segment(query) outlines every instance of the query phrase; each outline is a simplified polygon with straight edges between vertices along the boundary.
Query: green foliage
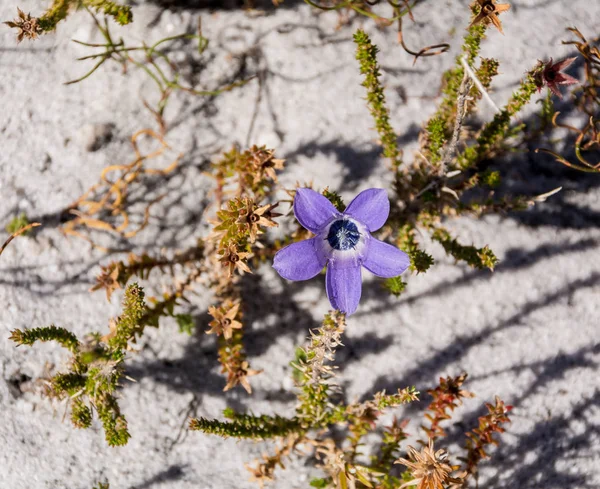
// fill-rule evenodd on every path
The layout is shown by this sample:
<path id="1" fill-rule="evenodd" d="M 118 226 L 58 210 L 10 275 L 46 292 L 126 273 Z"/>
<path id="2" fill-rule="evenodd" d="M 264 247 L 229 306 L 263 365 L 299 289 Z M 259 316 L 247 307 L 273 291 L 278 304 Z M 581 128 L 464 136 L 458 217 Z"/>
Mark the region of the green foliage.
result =
<path id="1" fill-rule="evenodd" d="M 424 273 L 434 264 L 434 260 L 432 256 L 422 250 L 416 248 L 409 251 L 409 256 L 411 260 L 411 264 L 410 268 L 418 273 Z"/>
<path id="2" fill-rule="evenodd" d="M 299 404 L 297 408 L 297 415 L 306 426 L 324 426 L 332 422 L 340 414 L 331 405 L 329 401 L 333 386 L 330 382 L 333 376 L 332 369 L 328 363 L 332 360 L 335 348 L 341 344 L 341 336 L 346 328 L 345 315 L 338 311 L 333 311 L 325 316 L 322 326 L 317 330 L 312 332 L 309 344 L 304 350 L 306 359 L 297 365 L 297 369 L 301 372 L 300 383 L 300 392 L 298 396 Z"/>
<path id="3" fill-rule="evenodd" d="M 81 389 L 85 388 L 87 380 L 85 376 L 79 373 L 73 372 L 69 372 L 65 373 L 60 373 L 54 376 L 51 380 L 51 384 L 52 388 L 57 395 L 59 395 L 63 392 L 67 393 L 70 397 L 76 395 Z"/>
<path id="4" fill-rule="evenodd" d="M 481 83 L 486 90 L 491 84 L 492 80 L 498 73 L 499 64 L 498 60 L 491 58 L 481 58 L 479 68 L 475 72 L 478 79 Z M 479 92 L 478 97 L 482 96 Z M 476 88 L 473 90 L 477 90 Z"/>
<path id="5" fill-rule="evenodd" d="M 345 210 L 346 206 L 343 201 L 341 197 L 337 192 L 333 191 L 328 188 L 325 188 L 322 193 L 334 206 L 339 212 L 343 212 Z"/>
<path id="6" fill-rule="evenodd" d="M 474 167 L 485 159 L 491 156 L 507 138 L 511 118 L 517 114 L 530 100 L 532 96 L 536 93 L 537 87 L 533 70 L 527 76 L 520 84 L 519 88 L 514 92 L 511 98 L 503 109 L 494 116 L 493 120 L 485 125 L 476 140 L 476 145 L 466 148 L 458 158 L 458 166 L 463 169 Z"/>
<path id="7" fill-rule="evenodd" d="M 384 91 L 379 79 L 380 75 L 379 67 L 377 61 L 377 54 L 378 50 L 377 46 L 372 43 L 369 37 L 363 30 L 359 29 L 354 35 L 354 41 L 357 45 L 356 58 L 360 64 L 360 71 L 365 78 L 362 84 L 367 90 L 367 104 L 375 122 L 375 126 L 380 137 L 384 156 L 391 159 L 393 165 L 396 167 L 401 164 L 401 154 L 397 144 L 397 136 L 392 127 L 389 120 L 389 109 L 386 107 Z"/>
<path id="8" fill-rule="evenodd" d="M 393 465 L 400 456 L 400 445 L 408 436 L 403 429 L 405 424 L 394 417 L 391 425 L 386 427 L 383 433 L 381 446 L 378 456 L 372 456 L 373 467 L 383 475 L 381 482 L 383 489 L 395 489 L 399 486 L 401 481 L 391 473 Z"/>
<path id="9" fill-rule="evenodd" d="M 429 162 L 433 164 L 440 162 L 442 156 L 440 151 L 446 142 L 445 127 L 444 121 L 439 117 L 434 117 L 429 120 L 426 129 L 429 142 Z"/>
<path id="10" fill-rule="evenodd" d="M 415 236 L 416 231 L 414 227 L 409 225 L 405 225 L 397 230 L 397 243 L 400 249 L 404 250 L 409 255 L 411 262 L 410 269 L 419 273 L 424 273 L 433 265 L 434 261 L 433 257 L 424 251 L 420 249 Z"/>
<path id="11" fill-rule="evenodd" d="M 114 334 L 109 340 L 108 343 L 114 354 L 115 359 L 119 359 L 123 357 L 128 342 L 135 338 L 135 335 L 141 331 L 143 327 L 142 319 L 146 312 L 146 308 L 143 289 L 136 283 L 127 287 L 123 304 L 124 310 L 122 315 L 117 319 Z"/>
<path id="12" fill-rule="evenodd" d="M 396 277 L 389 278 L 384 281 L 384 287 L 393 295 L 397 297 L 401 295 L 401 294 L 405 289 L 407 284 L 403 281 L 401 275 Z"/>
<path id="13" fill-rule="evenodd" d="M 501 182 L 501 177 L 499 171 L 493 171 L 489 170 L 485 171 L 481 177 L 482 184 L 492 188 L 495 188 L 499 186 Z"/>
<path id="14" fill-rule="evenodd" d="M 477 24 L 470 26 L 467 30 L 467 34 L 465 35 L 461 49 L 463 54 L 467 57 L 467 61 L 469 65 L 473 65 L 480 53 L 482 40 L 485 39 L 485 33 L 487 26 L 483 24 Z"/>
<path id="15" fill-rule="evenodd" d="M 473 246 L 461 244 L 449 234 L 449 232 L 442 228 L 439 228 L 433 233 L 432 238 L 440 243 L 444 247 L 445 251 L 459 261 L 464 261 L 471 266 L 478 269 L 486 269 L 493 270 L 498 261 L 497 258 L 487 245 L 482 248 L 477 248 Z"/>
<path id="16" fill-rule="evenodd" d="M 272 479 L 274 468 L 278 465 L 283 466 L 282 458 L 289 455 L 300 441 L 317 447 L 317 452 L 332 464 L 331 470 L 336 474 L 329 478 L 315 479 L 310 483 L 311 487 L 327 487 L 333 484 L 342 487 L 350 481 L 357 480 L 369 487 L 369 478 L 385 476 L 377 470 L 383 462 L 375 460 L 372 467 L 354 464 L 353 460 L 358 453 L 362 438 L 375 429 L 375 421 L 385 410 L 417 400 L 418 393 L 414 387 L 400 389 L 394 394 L 379 392 L 370 400 L 348 404 L 341 402 L 338 388 L 334 383 L 334 368 L 332 364 L 336 350 L 341 344 L 341 337 L 345 328 L 345 315 L 337 310 L 326 314 L 320 328 L 312 332 L 307 346 L 296 351 L 293 367 L 298 386 L 296 416 L 285 418 L 277 416 L 260 416 L 240 414 L 229 408 L 224 411 L 225 421 L 196 418 L 191 420 L 190 429 L 225 437 L 258 439 L 269 438 L 284 438 L 282 444 L 273 456 L 263 455 L 263 461 L 255 468 L 250 468 L 254 479 L 261 483 Z M 348 427 L 351 450 L 346 450 L 347 456 L 337 449 L 332 439 L 321 437 L 340 423 Z M 398 443 L 405 437 L 398 424 L 384 438 L 389 441 L 394 436 Z M 339 465 L 341 460 L 347 460 L 343 469 Z M 311 432 L 318 433 L 314 439 L 309 437 Z M 390 453 L 396 454 L 394 448 Z"/>
<path id="17" fill-rule="evenodd" d="M 390 407 L 394 407 L 417 400 L 419 393 L 414 386 L 412 386 L 407 388 L 401 389 L 400 388 L 396 394 L 385 394 L 385 391 L 376 394 L 374 398 L 374 403 L 377 409 L 381 411 Z"/>
<path id="18" fill-rule="evenodd" d="M 443 97 L 440 102 L 437 110 L 427 124 L 427 137 L 424 149 L 426 154 L 432 163 L 436 163 L 441 157 L 440 149 L 450 137 L 456 116 L 457 104 L 460 88 L 464 75 L 464 70 L 461 59 L 464 55 L 469 65 L 473 65 L 479 54 L 482 41 L 485 37 L 485 26 L 481 25 L 470 26 L 464 37 L 461 52 L 456 58 L 455 66 L 442 75 L 442 89 Z M 488 85 L 493 72 L 493 63 L 487 62 L 481 68 Z"/>
<path id="19" fill-rule="evenodd" d="M 63 20 L 67 17 L 70 8 L 74 1 L 72 0 L 54 0 L 52 4 L 46 12 L 40 17 L 38 21 L 40 29 L 44 32 L 49 32 L 54 30 L 59 22 Z"/>
<path id="20" fill-rule="evenodd" d="M 128 6 L 120 5 L 108 0 L 83 0 L 84 4 L 85 5 L 98 11 L 102 11 L 105 15 L 112 16 L 117 23 L 121 25 L 125 25 L 131 23 L 133 20 L 133 15 L 130 7 Z"/>
<path id="21" fill-rule="evenodd" d="M 22 213 L 17 216 L 13 217 L 9 223 L 7 224 L 5 228 L 8 233 L 11 234 L 15 233 L 30 224 L 30 222 L 27 217 L 25 213 Z M 28 230 L 23 233 L 23 235 L 27 235 L 32 231 Z"/>
<path id="22" fill-rule="evenodd" d="M 185 333 L 191 336 L 195 329 L 195 322 L 193 318 L 190 314 L 176 314 L 175 318 L 181 333 Z"/>
<path id="23" fill-rule="evenodd" d="M 13 331 L 10 338 L 18 344 L 32 345 L 37 341 L 56 341 L 73 354 L 68 371 L 56 374 L 49 381 L 49 393 L 53 396 L 70 399 L 71 410 L 70 417 L 74 426 L 78 428 L 89 428 L 92 422 L 92 409 L 95 410 L 103 426 L 108 444 L 114 446 L 126 444 L 130 436 L 125 417 L 122 415 L 115 395 L 123 374 L 122 362 L 125 358 L 128 345 L 143 329 L 148 310 L 144 301 L 144 292 L 136 283 L 126 288 L 122 314 L 115 320 L 111 322 L 111 332 L 102 338 L 97 334 L 90 335 L 83 343 L 72 333 L 62 328 L 53 326 Z"/>
<path id="24" fill-rule="evenodd" d="M 244 414 L 237 414 L 230 410 L 225 410 L 224 416 L 232 420 L 223 422 L 216 420 L 211 420 L 201 417 L 190 420 L 189 426 L 191 430 L 199 431 L 224 437 L 261 439 L 285 436 L 293 432 L 301 432 L 302 428 L 298 419 L 294 418 L 285 418 L 278 416 L 255 416 Z"/>
<path id="25" fill-rule="evenodd" d="M 548 95 L 537 102 L 541 104 L 541 108 L 538 114 L 540 120 L 540 124 L 542 128 L 546 128 L 551 126 L 555 111 L 554 103 L 552 98 L 552 94 L 549 90 L 547 94 Z"/>
<path id="26" fill-rule="evenodd" d="M 292 376 L 294 380 L 297 384 L 301 383 L 304 377 L 303 371 L 298 367 L 305 363 L 307 359 L 307 355 L 305 350 L 301 347 L 297 347 L 295 351 L 295 359 L 288 364 L 292 367 Z"/>
<path id="27" fill-rule="evenodd" d="M 23 331 L 18 329 L 11 332 L 10 339 L 20 345 L 26 345 L 31 346 L 37 341 L 47 342 L 48 341 L 55 341 L 65 348 L 74 353 L 78 352 L 80 344 L 78 339 L 74 334 L 63 328 L 52 325 L 47 327 L 32 328 Z"/>
<path id="28" fill-rule="evenodd" d="M 39 25 L 42 31 L 47 32 L 55 30 L 58 23 L 63 20 L 68 16 L 69 10 L 82 6 L 88 8 L 92 8 L 105 14 L 113 17 L 116 22 L 122 25 L 130 23 L 133 19 L 133 15 L 129 6 L 120 5 L 108 0 L 54 0 L 50 8 L 38 19 Z"/>
<path id="29" fill-rule="evenodd" d="M 116 400 L 130 344 L 142 335 L 146 326 L 158 326 L 160 317 L 174 316 L 181 332 L 192 335 L 195 325 L 191 314 L 174 314 L 184 290 L 202 274 L 219 304 L 209 309 L 211 331 L 217 334 L 222 372 L 227 374 L 226 390 L 239 384 L 251 392 L 247 377 L 260 373 L 249 368 L 242 342 L 243 313 L 240 275 L 254 271 L 249 267 L 272 258 L 279 245 L 259 238 L 275 223 L 274 205 L 269 203 L 276 190 L 276 170 L 283 168 L 283 161 L 275 159 L 273 150 L 255 145 L 245 152 L 235 147 L 212 166 L 215 181 L 214 204 L 218 210 L 211 236 L 191 251 L 172 260 L 153 258 L 146 254 L 104 267 L 98 288 L 105 288 L 108 296 L 135 276 L 147 279 L 152 269 L 201 262 L 176 292 L 151 300 L 153 307 L 146 306 L 143 289 L 136 283 L 126 287 L 122 314 L 111 323 L 108 335 L 92 334 L 81 340 L 65 329 L 54 326 L 12 331 L 11 339 L 19 344 L 32 345 L 37 341 L 56 341 L 72 353 L 67 370 L 49 379 L 49 394 L 69 401 L 71 422 L 78 428 L 90 428 L 95 411 L 110 446 L 126 444 L 130 436 L 126 420 Z M 470 85 L 471 69 L 486 90 L 498 72 L 498 60 L 479 57 L 486 26 L 476 25 L 469 28 L 454 67 L 444 73 L 440 106 L 422 131 L 420 158 L 412 165 L 402 165 L 402 152 L 391 124 L 377 59 L 378 49 L 362 29 L 353 36 L 366 98 L 385 155 L 393 164 L 396 192 L 385 237 L 410 254 L 412 272 L 425 273 L 434 263 L 433 257 L 420 248 L 416 232 L 427 232 L 451 256 L 479 269 L 493 269 L 498 260 L 489 248 L 461 245 L 441 224 L 446 217 L 468 212 L 480 213 L 520 208 L 526 200 L 517 198 L 495 200 L 492 190 L 500 184 L 500 171 L 483 170 L 482 162 L 512 148 L 509 140 L 523 131 L 510 123 L 535 92 L 539 67 L 531 71 L 504 108 L 480 130 L 463 130 L 462 119 L 474 111 L 482 93 Z M 382 412 L 416 400 L 418 393 L 412 386 L 390 394 L 381 391 L 366 401 L 346 403 L 335 383 L 334 355 L 341 344 L 347 318 L 337 311 L 326 315 L 320 328 L 312 332 L 307 346 L 298 349 L 291 364 L 298 391 L 295 416 L 240 414 L 229 408 L 224 411 L 225 420 L 197 418 L 190 420 L 190 429 L 219 436 L 254 439 L 281 438 L 276 455 L 267 458 L 255 473 L 268 479 L 283 457 L 293 453 L 297 445 L 312 446 L 328 477 L 311 480 L 311 487 L 378 487 L 396 489 L 403 482 L 392 474 L 392 465 L 400 455 L 404 423 L 396 420 L 381 433 L 375 429 Z M 160 103 L 152 112 L 166 133 L 162 115 L 171 92 L 179 90 L 196 95 L 213 95 L 247 82 L 237 81 L 217 91 L 202 91 L 181 85 L 179 74 L 168 58 L 170 41 L 195 40 L 201 54 L 209 43 L 201 32 L 170 37 L 151 45 L 126 46 L 123 40 L 114 40 L 105 21 L 104 26 L 94 18 L 106 44 L 80 44 L 100 50 L 83 58 L 97 61 L 93 68 L 74 83 L 85 79 L 107 60 L 117 61 L 124 69 L 131 65 L 145 71 L 160 89 Z M 56 0 L 41 19 L 19 18 L 32 24 L 29 37 L 54 29 L 73 6 L 84 6 L 114 17 L 121 25 L 132 21 L 130 9 L 105 0 Z M 469 436 L 467 468 L 473 474 L 494 432 L 500 432 L 508 408 L 498 403 Z M 446 421 L 464 393 L 457 386 L 456 396 L 438 395 L 438 416 L 428 415 L 433 427 L 424 429 L 430 439 L 444 436 L 439 424 Z M 361 449 L 365 437 L 381 434 L 381 448 L 367 466 Z M 394 295 L 400 295 L 407 285 L 400 276 L 387 279 L 383 285 Z M 462 193 L 477 186 L 488 194 L 478 202 L 466 203 Z M 326 188 L 322 194 L 341 212 L 346 208 L 338 192 Z M 548 97 L 540 109 L 543 123 L 551 122 L 554 110 Z M 360 2 L 342 3 L 338 5 L 375 16 L 367 5 Z M 28 222 L 24 213 L 12 220 L 7 229 L 21 230 Z M 401 480 L 414 482 L 410 471 L 403 472 Z M 404 14 L 398 3 L 394 7 L 398 21 Z M 302 231 L 294 233 L 289 240 L 297 240 Z M 97 489 L 106 489 L 109 484 L 98 484 Z M 458 145 L 463 148 L 455 161 Z"/>
<path id="30" fill-rule="evenodd" d="M 104 428 L 106 440 L 110 446 L 121 446 L 127 444 L 130 436 L 125 418 L 122 414 L 114 396 L 106 393 L 102 395 L 96 395 L 95 407 Z"/>
<path id="31" fill-rule="evenodd" d="M 71 403 L 71 422 L 76 428 L 85 429 L 90 427 L 92 423 L 92 410 L 79 398 L 75 398 Z"/>

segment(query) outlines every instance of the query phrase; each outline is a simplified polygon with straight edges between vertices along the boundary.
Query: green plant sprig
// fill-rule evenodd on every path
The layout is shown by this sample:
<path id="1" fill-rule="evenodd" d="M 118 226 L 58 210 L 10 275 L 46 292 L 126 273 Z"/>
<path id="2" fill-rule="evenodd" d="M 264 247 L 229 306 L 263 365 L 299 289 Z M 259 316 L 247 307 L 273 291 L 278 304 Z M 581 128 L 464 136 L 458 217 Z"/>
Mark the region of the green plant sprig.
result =
<path id="1" fill-rule="evenodd" d="M 201 417 L 190 420 L 189 427 L 192 430 L 199 431 L 223 437 L 228 437 L 258 439 L 266 439 L 285 436 L 291 433 L 299 433 L 303 432 L 302 426 L 298 419 L 264 415 L 256 416 L 245 414 L 237 414 L 231 409 L 226 409 L 223 414 L 231 421 L 225 421 L 211 420 Z"/>
<path id="2" fill-rule="evenodd" d="M 464 245 L 459 243 L 457 239 L 452 237 L 446 229 L 439 227 L 432 234 L 433 239 L 441 244 L 446 252 L 458 261 L 464 261 L 473 268 L 493 270 L 498 262 L 498 258 L 494 254 L 491 249 L 487 246 L 480 248 L 470 245 Z"/>
<path id="3" fill-rule="evenodd" d="M 19 236 L 24 236 L 28 235 L 31 230 L 36 227 L 41 226 L 41 223 L 37 222 L 29 223 L 29 222 L 25 214 L 23 214 L 14 217 L 6 227 L 7 232 L 11 234 L 4 242 L 0 247 L 0 256 L 12 240 Z"/>
<path id="4" fill-rule="evenodd" d="M 5 22 L 8 26 L 18 30 L 17 38 L 17 42 L 23 41 L 23 38 L 35 39 L 41 34 L 48 33 L 54 31 L 59 23 L 68 17 L 70 11 L 81 8 L 92 9 L 99 13 L 101 12 L 108 16 L 112 17 L 118 24 L 123 25 L 129 24 L 133 19 L 131 7 L 118 4 L 110 0 L 53 0 L 52 4 L 42 16 L 38 18 L 25 13 L 18 8 L 18 18 L 13 21 Z"/>
<path id="5" fill-rule="evenodd" d="M 378 47 L 372 43 L 368 35 L 363 30 L 358 29 L 354 35 L 354 41 L 357 45 L 356 54 L 356 58 L 359 62 L 360 66 L 360 72 L 365 78 L 362 84 L 367 90 L 367 104 L 375 122 L 375 126 L 380 138 L 381 144 L 383 148 L 383 155 L 391 160 L 393 167 L 398 168 L 402 162 L 402 155 L 398 147 L 397 140 L 397 136 L 392 127 L 389 118 L 389 110 L 386 106 L 384 91 L 380 81 L 380 70 L 377 61 L 377 57 Z"/>
<path id="6" fill-rule="evenodd" d="M 126 288 L 121 316 L 110 322 L 110 333 L 102 337 L 98 334 L 92 334 L 84 340 L 79 340 L 74 334 L 63 328 L 51 326 L 12 331 L 10 339 L 19 345 L 31 346 L 37 341 L 55 341 L 72 353 L 68 371 L 56 374 L 49 381 L 49 395 L 62 399 L 68 399 L 71 406 L 70 417 L 74 426 L 78 428 L 87 428 L 91 426 L 94 410 L 103 426 L 106 440 L 110 446 L 125 445 L 130 437 L 126 420 L 120 409 L 117 399 L 117 390 L 124 375 L 123 365 L 130 343 L 135 341 L 135 335 L 142 329 L 148 313 L 142 288 L 135 283 Z"/>
<path id="7" fill-rule="evenodd" d="M 9 339 L 15 342 L 19 345 L 24 345 L 31 346 L 37 341 L 46 342 L 51 341 L 55 341 L 73 353 L 77 353 L 80 347 L 80 342 L 74 334 L 63 328 L 52 325 L 51 326 L 21 330 L 17 329 L 12 331 Z"/>
<path id="8" fill-rule="evenodd" d="M 209 44 L 209 40 L 203 36 L 200 21 L 198 23 L 198 30 L 196 34 L 184 33 L 164 38 L 150 45 L 127 46 L 122 38 L 115 42 L 106 17 L 102 24 L 88 8 L 97 28 L 107 42 L 102 44 L 88 43 L 76 40 L 73 41 L 89 48 L 102 48 L 100 52 L 78 58 L 79 61 L 90 60 L 98 60 L 91 69 L 79 78 L 66 82 L 67 85 L 78 83 L 87 79 L 107 61 L 112 60 L 123 66 L 124 73 L 130 63 L 145 72 L 155 83 L 160 95 L 156 108 L 152 108 L 146 104 L 158 121 L 163 135 L 166 130 L 166 123 L 164 119 L 164 113 L 171 95 L 178 90 L 196 96 L 215 96 L 242 86 L 251 81 L 253 77 L 242 80 L 238 80 L 214 90 L 201 90 L 181 84 L 180 75 L 176 66 L 169 58 L 167 53 L 163 49 L 165 44 L 184 40 L 197 42 L 197 51 L 200 55 L 206 50 Z M 131 53 L 142 52 L 144 56 L 141 60 L 136 59 Z M 168 71 L 160 66 L 159 62 L 163 62 L 168 67 Z"/>
<path id="9" fill-rule="evenodd" d="M 512 118 L 529 102 L 531 98 L 537 91 L 537 85 L 535 76 L 536 67 L 521 81 L 518 89 L 514 92 L 507 104 L 498 112 L 490 122 L 485 125 L 477 137 L 475 145 L 466 148 L 459 156 L 457 162 L 457 166 L 463 170 L 475 167 L 485 159 L 491 157 L 507 139 L 507 134 Z"/>
<path id="10" fill-rule="evenodd" d="M 55 30 L 58 23 L 63 20 L 68 16 L 69 10 L 82 7 L 90 9 L 94 9 L 98 12 L 102 11 L 106 15 L 111 16 L 118 24 L 123 25 L 129 24 L 133 19 L 133 15 L 130 6 L 121 5 L 109 0 L 54 0 L 51 6 L 38 20 L 40 29 L 44 32 L 49 32 Z"/>
<path id="11" fill-rule="evenodd" d="M 377 50 L 364 31 L 358 30 L 355 35 L 360 71 L 365 77 L 363 84 L 367 89 L 367 104 L 379 133 L 384 155 L 392 159 L 395 178 L 394 187 L 396 192 L 385 233 L 411 257 L 411 270 L 418 272 L 426 272 L 434 262 L 432 256 L 421 249 L 416 238 L 416 232 L 427 231 L 433 240 L 440 243 L 447 254 L 476 268 L 493 269 L 498 260 L 488 246 L 478 247 L 459 243 L 441 224 L 444 218 L 468 213 L 480 216 L 484 213 L 526 208 L 540 199 L 518 196 L 496 199 L 494 193 L 500 182 L 500 173 L 483 168 L 484 161 L 523 144 L 525 140 L 516 138 L 523 132 L 523 125 L 511 126 L 511 122 L 536 92 L 540 64 L 531 70 L 503 109 L 499 110 L 494 119 L 475 132 L 474 141 L 470 146 L 463 130 L 469 115 L 475 113 L 477 101 L 482 99 L 498 71 L 498 61 L 490 58 L 479 58 L 481 43 L 485 38 L 486 24 L 476 24 L 469 27 L 463 41 L 462 49 L 453 68 L 443 74 L 443 95 L 437 110 L 426 124 L 421 136 L 421 150 L 412 166 L 402 164 L 395 134 L 389 123 L 389 111 L 386 106 L 384 93 L 379 81 Z M 399 276 L 386 281 L 384 285 L 391 294 L 398 296 L 404 291 L 406 284 Z M 466 202 L 461 198 L 465 192 L 476 188 L 483 190 L 483 198 Z M 542 122 L 539 134 L 551 110 L 546 103 L 542 108 Z M 472 7 L 474 15 L 478 7 L 475 3 Z"/>

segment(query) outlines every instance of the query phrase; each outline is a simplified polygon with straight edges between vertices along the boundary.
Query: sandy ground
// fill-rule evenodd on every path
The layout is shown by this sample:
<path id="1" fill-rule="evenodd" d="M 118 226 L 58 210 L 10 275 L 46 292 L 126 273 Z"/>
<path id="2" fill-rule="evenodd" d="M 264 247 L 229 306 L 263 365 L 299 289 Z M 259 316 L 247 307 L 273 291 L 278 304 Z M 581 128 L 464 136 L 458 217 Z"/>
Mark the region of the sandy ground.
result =
<path id="1" fill-rule="evenodd" d="M 526 213 L 451 223 L 462 241 L 490 245 L 502 261 L 494 273 L 476 272 L 452 262 L 433 243 L 425 246 L 439 261 L 427 275 L 410 277 L 409 291 L 398 301 L 384 295 L 377 280 L 368 277 L 358 313 L 349 319 L 345 349 L 340 355 L 340 374 L 350 400 L 412 384 L 422 391 L 433 386 L 440 375 L 471 374 L 467 387 L 479 395 L 459 411 L 463 426 L 474 426 L 483 402 L 497 394 L 514 406 L 511 424 L 492 460 L 483 466 L 481 488 L 557 489 L 600 488 L 600 347 L 599 338 L 600 298 L 600 179 L 566 171 L 532 154 L 504 160 L 501 167 L 509 186 L 532 195 L 563 185 L 562 193 Z M 125 384 L 120 400 L 133 437 L 125 448 L 108 448 L 98 425 L 80 432 L 63 419 L 65 405 L 44 399 L 34 379 L 65 363 L 67 356 L 55 345 L 16 348 L 7 338 L 11 329 L 57 324 L 80 334 L 106 330 L 107 320 L 119 311 L 118 296 L 108 306 L 102 292 L 88 293 L 100 265 L 112 260 L 77 239 L 64 237 L 49 225 L 35 237 L 15 240 L 2 256 L 0 268 L 0 489 L 85 489 L 106 478 L 114 489 L 240 489 L 254 487 L 243 465 L 261 454 L 262 445 L 188 433 L 185 428 L 189 415 L 218 416 L 227 405 L 257 413 L 293 413 L 294 399 L 288 364 L 294 351 L 329 308 L 321 277 L 306 283 L 285 283 L 269 268 L 246 281 L 249 354 L 253 366 L 266 371 L 255 379 L 252 397 L 239 390 L 223 394 L 213 339 L 203 335 L 209 296 L 201 292 L 192 305 L 200 328 L 193 338 L 179 333 L 172 320 L 151 331 L 127 370 L 138 382 Z M 168 187 L 172 192 L 153 210 L 153 224 L 136 238 L 136 245 L 154 251 L 186 247 L 205 229 L 199 222 L 211 183 L 203 174 L 209 159 L 235 142 L 271 145 L 289 164 L 281 180 L 289 186 L 298 180 L 338 189 L 346 199 L 367 187 L 387 185 L 391 179 L 379 154 L 354 56 L 353 32 L 361 23 L 379 46 L 392 121 L 410 160 L 420 123 L 433 111 L 441 71 L 451 65 L 465 25 L 466 2 L 428 2 L 416 9 L 417 25 L 407 25 L 407 42 L 414 47 L 445 41 L 452 44 L 452 53 L 415 63 L 398 47 L 394 30 L 378 31 L 371 21 L 358 20 L 336 31 L 337 14 L 319 15 L 304 5 L 291 4 L 257 17 L 237 10 L 168 12 L 150 3 L 135 7 L 135 23 L 119 31 L 126 39 L 151 41 L 186 30 L 201 13 L 214 60 L 203 73 L 189 49 L 173 54 L 189 77 L 213 88 L 237 71 L 243 57 L 248 73 L 260 75 L 247 86 L 210 100 L 176 96 L 167 113 L 170 145 L 186 154 L 178 171 L 166 182 L 146 188 L 148 199 Z M 52 218 L 97 180 L 102 167 L 131 160 L 130 134 L 153 124 L 140 99 L 156 97 L 152 84 L 137 70 L 122 76 L 117 65 L 107 65 L 83 83 L 65 87 L 64 82 L 82 75 L 89 66 L 73 60 L 90 52 L 68 40 L 99 41 L 88 16 L 80 12 L 52 35 L 16 46 L 10 29 L 0 27 L 0 185 L 2 226 L 17 212 Z M 575 25 L 589 37 L 597 34 L 600 2 L 520 1 L 503 17 L 505 36 L 492 31 L 482 53 L 499 58 L 502 68 L 491 97 L 502 105 L 524 72 L 540 58 L 560 58 L 572 52 L 559 42 L 568 37 L 565 27 Z M 272 487 L 305 488 L 318 469 L 294 459 Z M 111 124 L 112 138 L 93 153 L 85 149 L 95 125 Z M 0 19 L 14 18 L 17 2 L 2 1 Z M 38 2 L 20 2 L 22 10 L 40 13 Z M 156 277 L 143 285 L 160 292 L 162 283 Z M 460 442 L 455 429 L 450 429 L 450 442 Z M 423 402 L 406 414 L 418 414 Z"/>

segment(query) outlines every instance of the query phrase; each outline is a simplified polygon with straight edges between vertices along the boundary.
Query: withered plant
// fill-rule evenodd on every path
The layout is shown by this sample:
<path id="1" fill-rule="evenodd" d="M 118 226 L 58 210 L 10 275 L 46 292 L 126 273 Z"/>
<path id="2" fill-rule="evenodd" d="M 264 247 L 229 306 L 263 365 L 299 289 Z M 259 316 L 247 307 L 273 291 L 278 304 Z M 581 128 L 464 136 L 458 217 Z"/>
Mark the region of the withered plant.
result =
<path id="1" fill-rule="evenodd" d="M 570 168 L 584 172 L 593 173 L 600 173 L 600 36 L 588 41 L 577 28 L 572 27 L 567 29 L 576 36 L 576 40 L 563 41 L 563 44 L 575 46 L 583 61 L 584 67 L 584 80 L 572 93 L 572 103 L 585 123 L 579 128 L 559 121 L 560 112 L 555 112 L 552 117 L 552 127 L 563 129 L 575 137 L 573 149 L 577 162 L 570 161 L 553 150 L 541 148 L 537 150 L 550 154 L 560 163 Z M 542 77 L 539 82 L 539 86 L 552 86 L 557 75 L 552 71 L 542 71 Z M 548 80 L 548 73 L 552 79 Z"/>

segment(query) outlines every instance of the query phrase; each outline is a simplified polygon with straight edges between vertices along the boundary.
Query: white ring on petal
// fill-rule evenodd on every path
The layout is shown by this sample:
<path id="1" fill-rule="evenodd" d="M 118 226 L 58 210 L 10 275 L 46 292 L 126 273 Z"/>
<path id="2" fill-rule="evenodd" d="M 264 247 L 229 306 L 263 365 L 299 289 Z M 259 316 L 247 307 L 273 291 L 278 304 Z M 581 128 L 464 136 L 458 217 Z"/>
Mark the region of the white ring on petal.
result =
<path id="1" fill-rule="evenodd" d="M 346 268 L 350 267 L 361 266 L 366 254 L 368 247 L 368 242 L 370 238 L 370 233 L 364 224 L 346 215 L 342 218 L 336 218 L 331 220 L 316 237 L 316 246 L 323 256 L 328 257 L 328 266 L 334 266 L 340 268 Z M 327 238 L 331 227 L 333 223 L 342 220 L 346 220 L 351 222 L 356 225 L 360 235 L 359 241 L 354 249 L 350 250 L 336 250 L 330 245 Z"/>

